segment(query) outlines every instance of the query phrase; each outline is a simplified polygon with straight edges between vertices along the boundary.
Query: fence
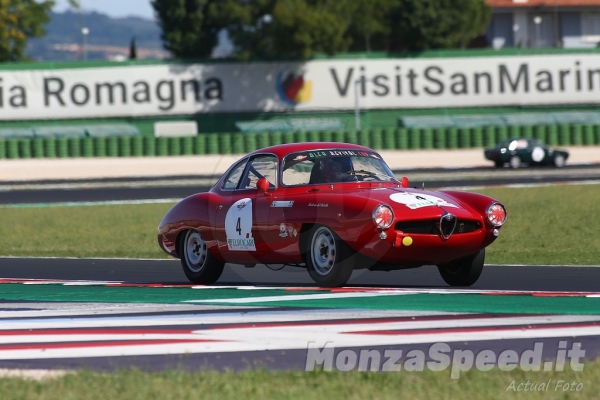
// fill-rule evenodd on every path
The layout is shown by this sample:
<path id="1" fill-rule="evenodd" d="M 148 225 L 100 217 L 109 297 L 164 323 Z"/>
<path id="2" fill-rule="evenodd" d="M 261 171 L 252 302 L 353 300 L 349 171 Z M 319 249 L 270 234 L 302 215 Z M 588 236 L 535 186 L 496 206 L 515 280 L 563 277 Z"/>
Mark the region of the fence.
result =
<path id="1" fill-rule="evenodd" d="M 444 149 L 493 147 L 499 142 L 507 138 L 520 136 L 537 138 L 552 146 L 581 145 L 600 145 L 600 125 L 539 125 L 462 128 L 404 128 L 374 129 L 366 131 L 311 131 L 256 133 L 220 133 L 200 134 L 194 137 L 168 137 L 136 136 L 109 137 L 8 139 L 0 140 L 0 159 L 35 158 L 97 157 L 168 156 L 216 154 L 244 154 L 264 147 L 285 143 L 321 141 L 355 143 L 379 150 Z"/>

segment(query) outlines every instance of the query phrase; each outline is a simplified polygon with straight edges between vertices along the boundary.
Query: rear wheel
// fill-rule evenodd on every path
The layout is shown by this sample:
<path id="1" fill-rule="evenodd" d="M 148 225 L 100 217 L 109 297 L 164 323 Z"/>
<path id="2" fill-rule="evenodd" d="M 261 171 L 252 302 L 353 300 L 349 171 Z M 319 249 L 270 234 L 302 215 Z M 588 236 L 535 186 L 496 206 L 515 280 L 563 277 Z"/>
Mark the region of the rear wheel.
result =
<path id="1" fill-rule="evenodd" d="M 515 155 L 510 158 L 509 163 L 512 168 L 515 169 L 519 168 L 521 164 L 521 161 L 519 157 Z"/>
<path id="2" fill-rule="evenodd" d="M 321 226 L 317 225 L 312 227 L 307 233 L 307 247 L 305 255 L 307 269 L 312 279 L 321 287 L 334 287 L 344 285 L 350 277 L 354 268 L 353 256 L 353 252 L 346 243 L 339 239 L 331 229 L 325 226 Z"/>
<path id="3" fill-rule="evenodd" d="M 191 230 L 181 236 L 180 253 L 182 267 L 185 274 L 192 283 L 199 284 L 211 284 L 216 282 L 222 274 L 224 267 L 224 263 L 216 259 L 210 252 L 204 240 L 199 232 Z"/>
<path id="4" fill-rule="evenodd" d="M 484 265 L 485 253 L 485 249 L 481 249 L 477 254 L 446 264 L 438 266 L 440 274 L 444 281 L 451 286 L 471 286 L 477 281 L 481 274 Z"/>
<path id="5" fill-rule="evenodd" d="M 503 162 L 499 161 L 495 161 L 494 164 L 495 168 L 502 168 L 504 164 Z"/>
<path id="6" fill-rule="evenodd" d="M 559 154 L 554 157 L 554 166 L 558 168 L 560 168 L 564 166 L 565 164 L 565 157 Z"/>

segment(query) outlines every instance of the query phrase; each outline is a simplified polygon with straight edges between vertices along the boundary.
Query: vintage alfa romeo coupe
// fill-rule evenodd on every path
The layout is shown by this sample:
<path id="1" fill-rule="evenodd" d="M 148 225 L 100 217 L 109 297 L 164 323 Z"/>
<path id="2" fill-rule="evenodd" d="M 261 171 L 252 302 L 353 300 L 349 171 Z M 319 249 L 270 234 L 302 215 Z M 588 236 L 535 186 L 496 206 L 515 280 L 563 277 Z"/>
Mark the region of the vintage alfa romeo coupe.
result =
<path id="1" fill-rule="evenodd" d="M 479 194 L 456 191 L 429 191 L 409 187 L 408 178 L 397 179 L 377 152 L 362 146 L 339 143 L 297 143 L 274 146 L 258 150 L 242 158 L 230 167 L 210 191 L 193 195 L 180 201 L 165 215 L 158 228 L 158 243 L 165 252 L 180 259 L 186 276 L 193 283 L 210 284 L 219 280 L 226 262 L 252 267 L 259 263 L 304 267 L 319 286 L 330 287 L 346 284 L 354 269 L 391 270 L 436 264 L 443 279 L 451 286 L 470 286 L 478 280 L 484 264 L 485 248 L 497 238 L 507 216 L 505 206 L 495 199 Z"/>

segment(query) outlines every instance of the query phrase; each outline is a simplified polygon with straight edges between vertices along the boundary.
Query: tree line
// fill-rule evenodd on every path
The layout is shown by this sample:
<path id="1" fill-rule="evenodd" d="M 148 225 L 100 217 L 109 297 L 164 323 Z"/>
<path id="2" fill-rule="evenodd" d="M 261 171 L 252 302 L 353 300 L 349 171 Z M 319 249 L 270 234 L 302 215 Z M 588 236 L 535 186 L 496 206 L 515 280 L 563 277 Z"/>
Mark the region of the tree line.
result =
<path id="1" fill-rule="evenodd" d="M 465 48 L 475 38 L 484 34 L 490 19 L 490 9 L 485 0 L 151 0 L 162 31 L 165 48 L 181 58 L 209 57 L 218 40 L 219 31 L 225 30 L 235 47 L 235 56 L 244 60 L 277 58 L 308 59 L 319 53 L 331 55 L 342 52 L 357 51 L 365 52 L 378 51 L 396 52 L 435 49 Z"/>
<path id="2" fill-rule="evenodd" d="M 234 56 L 243 60 L 274 59 L 309 59 L 318 53 L 330 55 L 346 52 L 367 52 L 378 51 L 397 52 L 463 48 L 485 32 L 490 19 L 490 9 L 484 0 L 151 0 L 162 34 L 163 46 L 178 58 L 209 58 L 218 43 L 218 33 L 225 31 L 234 45 Z M 55 0 L 0 0 L 0 61 L 16 61 L 25 59 L 24 50 L 29 38 L 42 36 Z M 79 0 L 68 0 L 74 8 L 79 8 Z"/>

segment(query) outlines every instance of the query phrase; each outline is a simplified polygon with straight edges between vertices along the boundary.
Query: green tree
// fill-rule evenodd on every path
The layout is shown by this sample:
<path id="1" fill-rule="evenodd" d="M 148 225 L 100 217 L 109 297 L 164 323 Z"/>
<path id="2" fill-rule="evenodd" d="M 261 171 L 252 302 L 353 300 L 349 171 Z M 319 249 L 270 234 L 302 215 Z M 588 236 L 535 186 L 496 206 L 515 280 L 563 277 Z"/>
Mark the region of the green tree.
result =
<path id="1" fill-rule="evenodd" d="M 218 33 L 220 29 L 215 20 L 207 17 L 212 3 L 218 2 L 218 0 L 152 0 L 152 5 L 157 15 L 159 24 L 162 30 L 162 39 L 164 43 L 164 47 L 178 57 L 186 58 L 209 57 L 218 42 Z"/>
<path id="2" fill-rule="evenodd" d="M 346 1 L 332 0 L 222 0 L 211 5 L 211 15 L 227 32 L 235 47 L 237 57 L 246 60 L 260 58 L 297 58 L 306 59 L 312 57 L 315 52 L 331 54 L 347 50 L 351 41 L 347 34 L 350 19 L 343 5 Z"/>
<path id="3" fill-rule="evenodd" d="M 45 0 L 41 1 L 31 0 L 0 0 L 0 61 L 16 61 L 25 59 L 24 52 L 28 39 L 34 37 L 42 37 L 45 33 L 44 25 L 50 21 L 49 13 L 54 4 L 54 0 Z"/>
<path id="4" fill-rule="evenodd" d="M 137 59 L 137 49 L 135 35 L 131 40 L 130 44 L 130 48 L 129 59 L 133 60 Z"/>
<path id="5" fill-rule="evenodd" d="M 331 55 L 348 49 L 352 39 L 348 36 L 349 21 L 347 15 L 336 1 L 317 1 L 310 3 L 304 0 L 279 0 L 274 7 L 270 32 L 273 39 L 273 49 L 274 55 L 306 59 L 311 58 L 315 52 L 325 53 Z"/>
<path id="6" fill-rule="evenodd" d="M 350 25 L 349 34 L 352 40 L 352 44 L 350 50 L 367 52 L 380 50 L 388 50 L 391 42 L 392 27 L 394 23 L 392 16 L 397 13 L 400 5 L 399 0 L 349 0 L 347 5 L 347 9 L 350 14 Z"/>
<path id="7" fill-rule="evenodd" d="M 399 0 L 399 6 L 392 16 L 394 23 L 392 27 L 392 37 L 394 41 L 392 45 L 396 50 L 410 50 L 417 51 L 431 49 L 465 48 L 471 40 L 483 34 L 488 26 L 491 14 L 490 8 L 484 0 Z"/>
<path id="8" fill-rule="evenodd" d="M 277 0 L 221 0 L 212 2 L 209 8 L 209 17 L 214 24 L 226 29 L 227 33 L 235 48 L 236 56 L 242 59 L 247 60 L 258 57 L 267 57 L 273 53 L 273 42 L 269 32 L 273 9 Z"/>

